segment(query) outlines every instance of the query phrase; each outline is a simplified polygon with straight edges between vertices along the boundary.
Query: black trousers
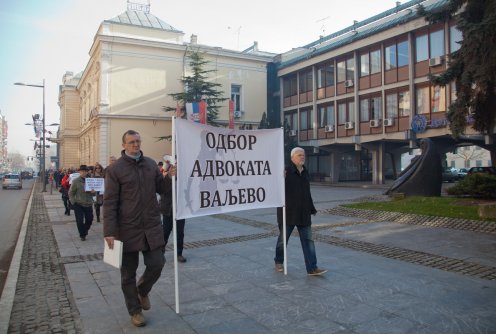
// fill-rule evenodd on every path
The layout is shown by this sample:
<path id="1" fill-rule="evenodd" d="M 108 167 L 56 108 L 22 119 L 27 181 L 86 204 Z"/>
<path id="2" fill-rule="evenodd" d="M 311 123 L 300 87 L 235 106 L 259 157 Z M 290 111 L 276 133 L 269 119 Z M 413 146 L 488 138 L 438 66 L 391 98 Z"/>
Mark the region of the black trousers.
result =
<path id="1" fill-rule="evenodd" d="M 139 252 L 127 252 L 123 253 L 121 272 L 121 287 L 124 295 L 126 306 L 130 315 L 133 315 L 142 311 L 142 309 L 138 297 L 138 293 L 142 296 L 147 296 L 156 282 L 160 277 L 162 269 L 165 263 L 162 249 L 158 249 L 143 252 L 144 263 L 146 267 L 143 275 L 136 284 L 136 273 L 139 263 Z"/>
<path id="2" fill-rule="evenodd" d="M 177 235 L 177 241 L 176 239 L 177 247 L 177 254 L 178 256 L 182 255 L 183 250 L 184 238 L 185 219 L 181 219 L 176 221 Z M 164 248 L 167 246 L 168 240 L 173 229 L 173 220 L 172 215 L 168 216 L 169 215 L 163 215 L 163 225 L 165 245 Z"/>
<path id="3" fill-rule="evenodd" d="M 78 204 L 73 204 L 73 207 L 75 215 L 77 226 L 80 236 L 81 237 L 86 237 L 90 228 L 92 224 L 93 218 L 93 210 L 92 206 L 82 206 Z"/>

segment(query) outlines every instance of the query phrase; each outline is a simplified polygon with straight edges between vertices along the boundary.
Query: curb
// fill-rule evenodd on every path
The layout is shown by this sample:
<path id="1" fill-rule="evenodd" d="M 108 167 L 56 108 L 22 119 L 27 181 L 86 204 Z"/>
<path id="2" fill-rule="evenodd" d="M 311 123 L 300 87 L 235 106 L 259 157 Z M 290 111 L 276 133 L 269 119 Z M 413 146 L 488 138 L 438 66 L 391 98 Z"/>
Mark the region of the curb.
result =
<path id="1" fill-rule="evenodd" d="M 27 207 L 24 214 L 23 220 L 17 241 L 13 256 L 10 265 L 9 270 L 3 291 L 0 300 L 0 333 L 7 333 L 9 327 L 11 312 L 12 310 L 21 263 L 28 223 L 30 215 L 32 201 L 36 184 L 35 182 L 32 188 L 30 197 L 27 204 Z"/>

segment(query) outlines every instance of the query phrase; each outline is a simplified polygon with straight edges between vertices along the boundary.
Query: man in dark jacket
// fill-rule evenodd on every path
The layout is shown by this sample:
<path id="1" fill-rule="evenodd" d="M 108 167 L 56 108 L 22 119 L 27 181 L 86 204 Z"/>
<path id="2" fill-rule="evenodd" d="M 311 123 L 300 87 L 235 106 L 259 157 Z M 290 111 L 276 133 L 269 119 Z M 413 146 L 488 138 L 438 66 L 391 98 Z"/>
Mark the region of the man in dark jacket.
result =
<path id="1" fill-rule="evenodd" d="M 328 271 L 317 267 L 317 262 L 314 242 L 312 237 L 311 222 L 311 216 L 317 212 L 314 206 L 310 190 L 309 175 L 304 165 L 305 159 L 305 153 L 302 148 L 296 147 L 291 152 L 291 163 L 286 167 L 285 184 L 286 225 L 286 245 L 295 226 L 298 230 L 306 267 L 308 275 L 316 276 L 324 274 Z M 282 208 L 278 208 L 277 214 L 279 230 L 280 233 L 276 244 L 275 267 L 277 271 L 282 272 L 284 259 L 283 226 Z"/>
<path id="2" fill-rule="evenodd" d="M 171 182 L 170 178 L 164 178 L 153 159 L 144 156 L 140 149 L 141 141 L 139 133 L 133 130 L 129 130 L 122 136 L 122 145 L 124 149 L 121 153 L 121 157 L 106 171 L 103 213 L 104 213 L 104 236 L 109 248 L 113 249 L 113 244 L 116 239 L 123 242 L 123 254 L 121 272 L 121 285 L 128 311 L 131 317 L 131 322 L 137 327 L 146 325 L 141 311 L 151 309 L 149 294 L 154 284 L 159 278 L 165 262 L 163 254 L 164 241 L 159 208 L 156 195 L 164 192 L 165 187 Z M 141 278 L 136 283 L 136 273 L 139 263 L 139 252 L 142 252 L 146 268 Z"/>
<path id="3" fill-rule="evenodd" d="M 68 193 L 69 199 L 74 210 L 78 230 L 82 241 L 85 241 L 93 220 L 93 196 L 97 193 L 93 191 L 85 191 L 85 185 L 86 177 L 88 176 L 89 168 L 85 165 L 81 165 L 79 169 L 80 177 L 73 180 Z"/>

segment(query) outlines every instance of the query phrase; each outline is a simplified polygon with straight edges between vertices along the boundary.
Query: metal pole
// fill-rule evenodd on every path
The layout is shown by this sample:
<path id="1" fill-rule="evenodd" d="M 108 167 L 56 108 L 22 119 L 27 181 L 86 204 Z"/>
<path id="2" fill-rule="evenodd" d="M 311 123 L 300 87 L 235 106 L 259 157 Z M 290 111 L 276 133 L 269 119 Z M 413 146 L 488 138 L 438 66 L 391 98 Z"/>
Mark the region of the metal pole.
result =
<path id="1" fill-rule="evenodd" d="M 45 171 L 45 151 L 46 147 L 45 136 L 45 79 L 43 79 L 43 86 L 42 84 L 43 92 L 43 110 L 42 131 L 42 137 L 43 141 L 42 152 L 42 180 L 43 183 L 42 192 L 46 192 Z"/>

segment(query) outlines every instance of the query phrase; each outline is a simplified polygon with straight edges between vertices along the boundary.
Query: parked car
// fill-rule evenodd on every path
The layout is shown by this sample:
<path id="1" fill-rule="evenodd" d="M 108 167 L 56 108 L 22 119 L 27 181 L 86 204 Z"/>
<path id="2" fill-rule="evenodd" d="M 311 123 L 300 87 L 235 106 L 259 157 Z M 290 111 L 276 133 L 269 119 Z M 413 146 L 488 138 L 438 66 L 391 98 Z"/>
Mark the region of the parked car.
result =
<path id="1" fill-rule="evenodd" d="M 4 189 L 13 188 L 22 189 L 22 181 L 21 176 L 20 174 L 12 173 L 7 173 L 9 174 L 5 174 L 2 178 L 2 188 Z"/>
<path id="2" fill-rule="evenodd" d="M 459 179 L 463 179 L 466 175 L 467 176 L 468 169 L 464 168 L 460 168 L 457 172 Z"/>
<path id="3" fill-rule="evenodd" d="M 450 168 L 444 168 L 442 172 L 442 182 L 454 182 L 459 179 L 457 172 L 454 171 Z"/>
<path id="4" fill-rule="evenodd" d="M 489 174 L 496 175 L 496 168 L 494 167 L 473 167 L 468 170 L 467 175 L 471 175 L 477 173 L 485 173 Z"/>

